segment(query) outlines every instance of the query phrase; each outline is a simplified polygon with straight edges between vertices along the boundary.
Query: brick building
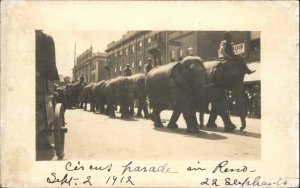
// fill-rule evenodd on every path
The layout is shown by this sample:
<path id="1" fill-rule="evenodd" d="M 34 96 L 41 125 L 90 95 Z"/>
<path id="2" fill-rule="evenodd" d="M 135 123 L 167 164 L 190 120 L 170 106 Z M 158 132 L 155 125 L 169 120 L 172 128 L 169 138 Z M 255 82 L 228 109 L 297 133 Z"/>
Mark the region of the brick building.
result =
<path id="1" fill-rule="evenodd" d="M 154 66 L 161 65 L 166 63 L 166 31 L 131 31 L 124 34 L 122 38 L 116 42 L 114 41 L 108 45 L 106 50 L 107 54 L 107 65 L 106 63 L 107 76 L 110 78 L 118 76 L 123 74 L 123 70 L 126 66 L 126 64 L 129 64 L 135 73 L 139 73 L 144 72 L 146 62 L 147 58 L 152 58 Z"/>
<path id="2" fill-rule="evenodd" d="M 120 40 L 111 42 L 107 47 L 106 51 L 107 53 L 107 62 L 105 66 L 107 73 L 107 78 L 115 77 L 123 74 L 123 70 L 128 63 L 130 65 L 135 73 L 144 72 L 147 58 L 151 58 L 153 61 L 153 66 L 162 65 L 170 62 L 177 61 L 188 55 L 200 56 L 204 61 L 218 58 L 218 51 L 220 43 L 223 39 L 224 31 L 130 31 L 123 35 L 123 36 Z M 260 32 L 240 31 L 231 32 L 235 53 L 243 56 L 250 62 L 254 61 L 259 62 L 260 58 Z"/>
<path id="3" fill-rule="evenodd" d="M 85 79 L 86 84 L 87 83 L 96 82 L 107 79 L 106 76 L 106 72 L 104 68 L 105 63 L 107 58 L 105 53 L 97 52 L 93 53 L 93 48 L 91 47 L 85 51 L 76 58 L 76 63 L 73 69 L 73 80 L 78 80 L 81 74 L 83 74 Z"/>

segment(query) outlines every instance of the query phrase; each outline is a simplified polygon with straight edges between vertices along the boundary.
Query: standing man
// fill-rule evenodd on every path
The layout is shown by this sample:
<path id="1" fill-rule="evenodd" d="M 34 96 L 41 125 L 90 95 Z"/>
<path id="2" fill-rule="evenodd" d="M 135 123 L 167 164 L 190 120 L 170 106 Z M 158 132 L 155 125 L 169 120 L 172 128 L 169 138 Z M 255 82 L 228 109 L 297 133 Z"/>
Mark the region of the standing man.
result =
<path id="1" fill-rule="evenodd" d="M 131 76 L 133 73 L 132 69 L 131 69 L 129 64 L 127 64 L 125 69 L 124 70 L 124 76 Z"/>
<path id="2" fill-rule="evenodd" d="M 85 80 L 83 74 L 81 74 L 79 78 L 79 82 L 82 84 L 83 84 Z"/>
<path id="3" fill-rule="evenodd" d="M 153 68 L 152 63 L 152 59 L 151 58 L 147 58 L 148 64 L 146 66 L 146 73 L 147 73 Z"/>

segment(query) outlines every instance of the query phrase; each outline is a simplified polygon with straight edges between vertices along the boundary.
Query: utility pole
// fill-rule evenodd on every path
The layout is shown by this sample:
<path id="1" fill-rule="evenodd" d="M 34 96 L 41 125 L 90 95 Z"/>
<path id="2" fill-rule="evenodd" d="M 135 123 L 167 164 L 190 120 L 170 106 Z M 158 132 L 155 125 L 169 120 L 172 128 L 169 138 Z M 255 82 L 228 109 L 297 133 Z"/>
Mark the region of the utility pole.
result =
<path id="1" fill-rule="evenodd" d="M 75 68 L 76 64 L 76 43 L 75 41 L 74 54 L 74 60 L 73 73 L 73 80 L 76 81 L 76 72 Z"/>

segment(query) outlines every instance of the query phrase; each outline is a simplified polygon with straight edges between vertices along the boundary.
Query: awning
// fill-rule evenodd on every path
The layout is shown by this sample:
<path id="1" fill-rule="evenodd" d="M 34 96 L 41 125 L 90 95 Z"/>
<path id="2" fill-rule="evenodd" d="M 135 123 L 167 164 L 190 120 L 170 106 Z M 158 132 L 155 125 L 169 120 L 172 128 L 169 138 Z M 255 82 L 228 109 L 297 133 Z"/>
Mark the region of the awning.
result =
<path id="1" fill-rule="evenodd" d="M 261 80 L 260 75 L 260 61 L 255 61 L 247 64 L 250 70 L 255 70 L 255 72 L 249 75 L 247 73 L 244 78 L 244 82 L 252 82 L 259 81 Z"/>

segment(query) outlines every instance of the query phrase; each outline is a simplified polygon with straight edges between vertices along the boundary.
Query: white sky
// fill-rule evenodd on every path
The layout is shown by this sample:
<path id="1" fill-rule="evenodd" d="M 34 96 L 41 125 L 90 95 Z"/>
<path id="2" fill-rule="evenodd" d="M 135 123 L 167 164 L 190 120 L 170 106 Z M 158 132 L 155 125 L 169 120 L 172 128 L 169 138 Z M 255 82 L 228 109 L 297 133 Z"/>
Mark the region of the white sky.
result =
<path id="1" fill-rule="evenodd" d="M 76 44 L 76 54 L 77 56 L 87 49 L 92 45 L 93 47 L 93 52 L 104 52 L 110 42 L 118 40 L 122 38 L 122 35 L 128 31 L 66 31 L 44 30 L 44 33 L 48 34 L 52 36 L 55 42 L 56 58 L 56 62 L 59 74 L 61 74 L 64 76 L 68 76 L 72 77 L 72 69 L 74 65 L 74 54 L 75 42 Z"/>

